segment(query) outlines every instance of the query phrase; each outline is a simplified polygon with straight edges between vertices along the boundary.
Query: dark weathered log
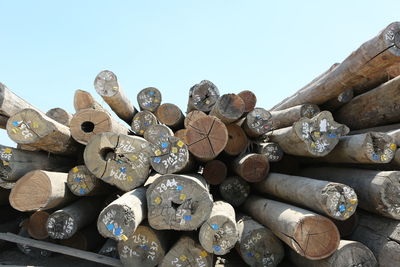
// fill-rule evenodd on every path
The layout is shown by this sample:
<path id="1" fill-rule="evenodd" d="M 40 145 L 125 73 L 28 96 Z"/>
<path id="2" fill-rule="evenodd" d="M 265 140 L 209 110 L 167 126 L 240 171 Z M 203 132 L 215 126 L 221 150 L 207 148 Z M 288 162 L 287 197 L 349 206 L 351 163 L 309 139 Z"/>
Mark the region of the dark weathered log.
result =
<path id="1" fill-rule="evenodd" d="M 302 118 L 308 118 L 310 119 L 320 112 L 319 106 L 312 104 L 302 104 L 296 106 L 281 110 L 275 111 L 270 112 L 272 118 L 271 119 L 273 123 L 273 128 L 278 129 L 288 127 L 293 125 L 294 123 Z"/>
<path id="2" fill-rule="evenodd" d="M 239 254 L 246 263 L 251 266 L 277 266 L 282 260 L 284 256 L 284 249 L 280 240 L 268 229 L 249 217 L 241 215 L 242 216 L 237 216 L 238 240 L 236 247 L 239 253 Z"/>
<path id="3" fill-rule="evenodd" d="M 33 109 L 37 109 L 29 103 L 12 92 L 7 86 L 2 83 L 0 83 L 0 114 L 4 117 L 10 117 L 24 109 L 28 108 Z"/>
<path id="4" fill-rule="evenodd" d="M 244 203 L 245 199 L 246 200 L 250 193 L 250 185 L 245 181 L 241 178 L 237 176 L 232 176 L 227 178 L 221 183 L 219 187 L 219 191 L 223 199 L 232 205 L 232 206 L 237 207 Z"/>
<path id="5" fill-rule="evenodd" d="M 0 115 L 0 128 L 2 129 L 6 129 L 6 125 L 9 117 L 2 115 Z"/>
<path id="6" fill-rule="evenodd" d="M 82 150 L 81 145 L 76 142 L 72 137 L 69 127 L 59 123 L 44 114 L 33 109 L 24 109 L 10 117 L 7 123 L 7 132 L 10 138 L 17 143 L 30 145 L 55 154 L 74 155 Z"/>
<path id="7" fill-rule="evenodd" d="M 190 152 L 200 160 L 203 161 L 208 161 L 213 159 L 217 157 L 224 149 L 228 141 L 228 132 L 225 124 L 221 122 L 218 118 L 211 116 L 207 116 L 198 119 L 192 123 L 191 127 L 187 129 L 186 136 L 185 140 L 188 146 Z"/>
<path id="8" fill-rule="evenodd" d="M 145 131 L 151 126 L 156 124 L 158 123 L 157 119 L 155 115 L 149 111 L 144 110 L 137 113 L 135 115 L 133 119 L 131 124 L 131 128 L 135 134 L 143 136 Z"/>
<path id="9" fill-rule="evenodd" d="M 125 94 L 125 93 L 120 86 L 116 76 L 114 73 L 108 70 L 104 70 L 99 73 L 96 77 L 94 82 L 94 86 L 97 92 L 104 100 L 110 107 L 115 113 L 118 117 L 125 121 L 126 123 L 131 124 L 132 120 L 134 116 L 137 111 Z"/>
<path id="10" fill-rule="evenodd" d="M 236 156 L 243 152 L 244 152 L 248 145 L 249 141 L 247 136 L 245 132 L 239 125 L 235 124 L 228 124 L 226 126 L 228 133 L 228 140 L 226 145 L 224 149 L 224 153 L 230 156 Z"/>
<path id="11" fill-rule="evenodd" d="M 174 104 L 168 103 L 164 103 L 158 108 L 156 112 L 156 116 L 160 123 L 164 124 L 171 128 L 171 129 L 176 130 L 184 128 L 184 121 L 185 117 L 182 112 L 180 108 Z"/>
<path id="12" fill-rule="evenodd" d="M 400 171 L 379 171 L 358 169 L 318 167 L 319 168 L 307 168 L 300 171 L 300 174 L 308 177 L 346 184 L 354 189 L 359 199 L 359 207 L 365 210 L 395 219 L 400 219 Z"/>
<path id="13" fill-rule="evenodd" d="M 321 105 L 322 110 L 328 110 L 332 112 L 338 109 L 344 105 L 352 100 L 354 96 L 354 93 L 352 89 L 349 89 L 341 93 L 336 97 L 328 101 Z"/>
<path id="14" fill-rule="evenodd" d="M 151 154 L 150 143 L 141 137 L 110 133 L 103 133 L 93 137 L 86 146 L 84 153 L 85 164 L 91 173 L 105 182 L 115 186 L 124 191 L 129 191 L 143 184 L 148 176 L 150 168 L 150 163 L 149 159 Z"/>
<path id="15" fill-rule="evenodd" d="M 333 254 L 339 245 L 340 237 L 339 233 L 335 225 L 328 219 L 312 212 L 294 206 L 279 202 L 254 196 L 250 196 L 246 201 L 242 207 L 244 211 L 256 220 L 268 228 L 279 238 L 299 254 L 309 259 L 316 260 L 325 258 Z"/>
<path id="16" fill-rule="evenodd" d="M 49 236 L 53 239 L 67 239 L 72 237 L 78 230 L 82 229 L 87 226 L 91 223 L 94 222 L 100 211 L 102 207 L 102 202 L 100 198 L 82 198 L 75 202 L 65 207 L 52 213 L 49 217 L 46 224 L 47 231 Z"/>
<path id="17" fill-rule="evenodd" d="M 293 126 L 272 131 L 268 135 L 269 139 L 274 142 L 278 143 L 285 153 L 293 155 L 312 157 L 321 157 L 327 155 L 337 145 L 340 137 L 346 135 L 349 131 L 348 127 L 345 126 L 334 121 L 330 111 L 322 111 L 312 118 L 311 119 L 303 118 L 293 124 Z"/>
<path id="18" fill-rule="evenodd" d="M 82 90 L 77 90 L 75 91 L 74 98 L 74 107 L 76 112 L 78 112 L 85 109 L 91 109 L 100 110 L 106 112 L 107 112 L 102 105 L 97 102 L 89 92 Z"/>
<path id="19" fill-rule="evenodd" d="M 32 247 L 26 244 L 23 244 L 17 243 L 17 246 L 20 251 L 26 255 L 30 256 L 32 258 L 46 258 L 51 256 L 52 252 L 50 251 L 38 248 Z M 18 235 L 22 237 L 29 238 L 31 238 L 27 230 L 23 227 L 22 227 L 19 232 Z"/>
<path id="20" fill-rule="evenodd" d="M 255 152 L 263 155 L 266 156 L 269 162 L 277 162 L 281 160 L 282 159 L 284 155 L 283 151 L 279 145 L 280 144 L 278 144 L 274 142 L 254 142 L 255 148 Z"/>
<path id="21" fill-rule="evenodd" d="M 269 163 L 267 157 L 263 155 L 254 153 L 245 154 L 236 158 L 233 162 L 233 168 L 234 172 L 248 182 L 252 183 L 261 181 L 266 178 L 269 171 Z"/>
<path id="22" fill-rule="evenodd" d="M 204 222 L 199 231 L 199 241 L 203 248 L 208 252 L 217 255 L 224 255 L 228 253 L 235 245 L 238 240 L 238 231 L 236 223 L 235 215 L 235 211 L 233 207 L 226 202 L 222 201 L 215 201 L 209 218 Z"/>
<path id="23" fill-rule="evenodd" d="M 113 239 L 107 239 L 107 240 L 101 248 L 98 253 L 101 255 L 107 256 L 112 258 L 119 259 L 118 245 L 117 241 Z"/>
<path id="24" fill-rule="evenodd" d="M 27 226 L 27 230 L 30 236 L 35 239 L 43 240 L 48 238 L 49 237 L 46 226 L 48 218 L 50 214 L 49 212 L 39 210 L 35 212 L 29 217 L 29 222 Z"/>
<path id="25" fill-rule="evenodd" d="M 214 116 L 220 119 L 223 123 L 228 124 L 232 123 L 238 120 L 242 116 L 244 112 L 245 106 L 244 102 L 241 97 L 235 94 L 223 94 L 217 101 L 211 110 L 210 115 Z"/>
<path id="26" fill-rule="evenodd" d="M 146 192 L 146 188 L 141 187 L 126 193 L 114 201 L 101 211 L 100 215 L 98 216 L 97 227 L 100 234 L 105 237 L 111 238 L 118 241 L 123 240 L 127 240 L 135 231 L 138 226 L 147 215 Z"/>
<path id="27" fill-rule="evenodd" d="M 137 101 L 141 110 L 147 110 L 151 112 L 155 112 L 160 105 L 162 100 L 162 96 L 160 91 L 157 88 L 153 87 L 149 87 L 142 89 L 137 95 Z"/>
<path id="28" fill-rule="evenodd" d="M 199 110 L 205 112 L 209 112 L 217 101 L 219 97 L 219 91 L 217 87 L 211 82 L 207 80 L 202 80 L 199 84 L 195 84 L 194 86 L 190 88 L 189 93 L 189 98 L 188 102 L 187 113 L 193 110 Z"/>
<path id="29" fill-rule="evenodd" d="M 303 257 L 291 250 L 289 253 L 289 256 L 292 263 L 299 267 L 345 267 L 354 266 L 377 267 L 378 265 L 377 261 L 374 255 L 369 248 L 361 243 L 355 241 L 345 240 L 341 240 L 338 248 L 336 252 L 329 257 L 321 260 L 310 260 Z"/>
<path id="30" fill-rule="evenodd" d="M 239 93 L 238 96 L 241 97 L 245 105 L 244 112 L 247 113 L 252 111 L 255 107 L 257 102 L 257 98 L 255 94 L 252 91 L 248 90 L 244 90 Z"/>
<path id="31" fill-rule="evenodd" d="M 105 183 L 101 180 L 97 178 L 89 171 L 85 165 L 79 165 L 71 169 L 68 174 L 67 185 L 70 190 L 74 195 L 79 196 L 86 196 L 103 195 L 109 193 L 111 189 L 108 184 Z"/>
<path id="32" fill-rule="evenodd" d="M 186 135 L 187 129 L 181 129 L 177 131 L 176 131 L 173 136 L 177 137 L 178 138 L 184 142 L 186 144 L 187 144 L 186 137 Z"/>
<path id="33" fill-rule="evenodd" d="M 161 263 L 170 246 L 170 239 L 171 237 L 170 232 L 164 231 L 157 231 L 146 225 L 140 225 L 132 235 L 125 241 L 120 241 L 118 244 L 118 249 L 121 261 L 124 266 L 130 266 L 151 267 L 156 266 Z"/>
<path id="34" fill-rule="evenodd" d="M 0 177 L 4 180 L 11 181 L 15 181 L 17 180 L 30 171 L 35 170 L 41 170 L 52 171 L 65 172 L 75 164 L 75 161 L 69 158 L 58 156 L 43 152 L 35 151 L 36 152 L 21 150 L 16 148 L 8 147 L 0 145 Z"/>
<path id="35" fill-rule="evenodd" d="M 373 88 L 387 80 L 387 76 L 386 69 L 400 62 L 400 34 L 400 22 L 394 22 L 388 26 L 376 36 L 362 45 L 341 63 L 333 69 L 315 81 L 304 87 L 292 96 L 284 100 L 275 106 L 272 110 L 280 110 L 300 104 L 307 103 L 321 104 L 337 96 L 341 93 L 349 89 L 353 89 L 356 93 Z"/>
<path id="36" fill-rule="evenodd" d="M 144 139 L 145 139 L 151 143 L 153 144 L 158 142 L 160 139 L 161 138 L 172 136 L 174 136 L 174 134 L 173 132 L 168 126 L 159 124 L 155 124 L 148 127 L 144 133 Z"/>
<path id="37" fill-rule="evenodd" d="M 202 175 L 206 180 L 209 184 L 216 185 L 222 183 L 225 179 L 227 175 L 228 170 L 226 164 L 223 162 L 219 160 L 211 160 L 213 161 L 208 161 L 204 166 L 203 170 Z"/>
<path id="38" fill-rule="evenodd" d="M 338 220 L 346 220 L 355 212 L 358 200 L 356 194 L 352 188 L 343 184 L 312 179 L 304 177 L 287 175 L 278 173 L 270 173 L 264 181 L 254 184 L 253 189 L 258 192 L 268 194 L 278 198 L 286 202 L 290 202 L 295 205 L 299 205 L 309 209 L 328 216 Z"/>
<path id="39" fill-rule="evenodd" d="M 19 179 L 12 189 L 9 198 L 11 206 L 17 210 L 22 211 L 35 211 L 40 209 L 45 210 L 57 207 L 71 201 L 75 198 L 66 185 L 68 173 L 52 172 L 35 170 L 30 172 L 29 172 Z"/>
<path id="40" fill-rule="evenodd" d="M 191 266 L 212 267 L 212 254 L 207 253 L 198 242 L 197 240 L 188 236 L 184 236 L 179 239 L 166 255 L 159 266 L 162 267 L 170 267 Z"/>
<path id="41" fill-rule="evenodd" d="M 339 231 L 342 240 L 343 239 L 348 238 L 353 232 L 357 226 L 358 222 L 358 212 L 357 210 L 354 214 L 344 221 L 343 221 L 332 219 L 332 222 L 335 224 Z"/>
<path id="42" fill-rule="evenodd" d="M 185 128 L 189 128 L 193 122 L 200 118 L 204 117 L 207 115 L 203 112 L 198 110 L 194 110 L 190 112 L 189 112 L 185 118 L 184 121 L 184 126 Z"/>
<path id="43" fill-rule="evenodd" d="M 242 126 L 244 130 L 249 137 L 258 137 L 264 134 L 273 129 L 273 122 L 272 117 L 270 112 L 262 108 L 255 108 L 246 115 L 245 119 L 242 124 Z"/>
<path id="44" fill-rule="evenodd" d="M 69 127 L 70 126 L 70 122 L 72 118 L 72 114 L 69 113 L 65 110 L 61 108 L 55 108 L 48 110 L 46 113 L 47 116 L 56 121 L 64 125 Z"/>
<path id="45" fill-rule="evenodd" d="M 100 246 L 104 243 L 105 239 L 100 235 L 95 226 L 96 225 L 91 225 L 75 233 L 71 238 L 58 240 L 60 244 L 68 247 L 82 250 L 87 251 L 91 251 L 93 252 L 98 250 Z"/>
<path id="46" fill-rule="evenodd" d="M 147 193 L 148 216 L 148 220 L 151 227 L 158 230 L 164 230 L 171 229 L 175 230 L 188 231 L 196 229 L 201 226 L 204 221 L 209 218 L 213 204 L 211 195 L 208 190 L 205 179 L 199 175 L 176 175 L 168 174 L 158 177 L 149 187 Z"/>
<path id="47" fill-rule="evenodd" d="M 94 135 L 106 132 L 112 132 L 118 134 L 130 134 L 130 129 L 116 120 L 109 114 L 101 110 L 90 109 L 86 109 L 76 112 L 72 119 L 70 124 L 71 132 L 72 137 L 78 142 L 82 144 L 86 145 L 88 142 Z"/>

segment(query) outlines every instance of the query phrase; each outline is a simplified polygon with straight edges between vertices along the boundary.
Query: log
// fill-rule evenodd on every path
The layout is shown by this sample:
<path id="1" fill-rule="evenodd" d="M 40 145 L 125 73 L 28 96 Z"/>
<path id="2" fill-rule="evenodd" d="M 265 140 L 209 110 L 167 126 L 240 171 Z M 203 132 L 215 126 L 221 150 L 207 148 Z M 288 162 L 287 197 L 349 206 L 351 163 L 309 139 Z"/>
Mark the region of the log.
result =
<path id="1" fill-rule="evenodd" d="M 50 251 L 38 248 L 32 247 L 26 244 L 23 244 L 17 243 L 17 246 L 20 251 L 26 255 L 27 255 L 32 258 L 46 258 L 51 256 L 52 252 Z M 19 232 L 18 235 L 25 238 L 31 238 L 27 230 L 23 227 L 22 227 Z"/>
<path id="2" fill-rule="evenodd" d="M 111 189 L 108 185 L 101 180 L 97 178 L 89 171 L 85 165 L 78 165 L 73 168 L 69 171 L 67 181 L 67 185 L 70 190 L 74 195 L 79 196 L 89 196 L 102 195 L 110 193 Z"/>
<path id="3" fill-rule="evenodd" d="M 151 154 L 150 145 L 146 140 L 141 137 L 110 133 L 103 133 L 94 136 L 88 143 L 84 152 L 84 156 L 85 164 L 91 173 L 105 182 L 115 186 L 124 191 L 129 191 L 144 184 L 149 174 L 150 166 L 149 158 Z"/>
<path id="4" fill-rule="evenodd" d="M 211 116 L 205 116 L 207 117 L 200 118 L 192 123 L 192 125 L 187 131 L 185 140 L 188 146 L 189 150 L 198 160 L 203 161 L 208 161 L 213 159 L 217 157 L 224 149 L 227 143 L 228 139 L 228 133 L 227 129 L 225 125 L 222 121 L 215 117 Z"/>
<path id="5" fill-rule="evenodd" d="M 187 129 L 181 129 L 177 131 L 176 131 L 173 136 L 174 136 L 180 139 L 181 140 L 187 145 L 186 137 Z"/>
<path id="6" fill-rule="evenodd" d="M 43 150 L 56 154 L 68 155 L 70 156 L 75 155 L 81 151 L 82 149 L 81 145 L 76 142 L 72 137 L 69 127 L 59 123 L 44 114 L 32 109 L 25 109 L 10 117 L 7 123 L 7 132 L 10 138 L 17 143 L 24 144 L 42 149 Z"/>
<path id="7" fill-rule="evenodd" d="M 316 179 L 327 180 L 334 182 L 346 184 L 354 189 L 359 199 L 359 207 L 363 209 L 389 218 L 400 219 L 400 172 L 396 171 L 379 171 L 358 169 L 323 167 L 317 168 L 308 168 L 300 170 L 300 174 L 309 177 Z"/>
<path id="8" fill-rule="evenodd" d="M 245 132 L 239 125 L 235 124 L 227 124 L 226 128 L 228 132 L 228 140 L 226 145 L 224 149 L 224 153 L 227 155 L 232 156 L 236 156 L 245 151 L 249 143 L 248 137 L 247 136 Z"/>
<path id="9" fill-rule="evenodd" d="M 354 96 L 354 93 L 352 89 L 349 89 L 341 93 L 336 97 L 326 102 L 322 105 L 321 104 L 322 110 L 328 110 L 332 112 L 338 109 L 344 105 L 352 100 Z"/>
<path id="10" fill-rule="evenodd" d="M 257 98 L 255 94 L 251 91 L 249 90 L 245 90 L 238 93 L 239 98 L 240 97 L 241 97 L 245 105 L 244 112 L 247 113 L 252 111 L 255 107 L 257 102 Z"/>
<path id="11" fill-rule="evenodd" d="M 202 175 L 209 184 L 213 185 L 217 185 L 222 183 L 225 179 L 227 175 L 228 170 L 226 164 L 223 162 L 219 160 L 212 160 L 207 162 L 204 166 L 203 170 Z"/>
<path id="12" fill-rule="evenodd" d="M 243 210 L 259 222 L 270 229 L 273 233 L 290 247 L 297 253 L 309 259 L 314 260 L 322 259 L 328 257 L 333 254 L 339 245 L 340 237 L 339 233 L 335 225 L 328 219 L 315 213 L 287 204 L 254 196 L 250 196 L 242 206 Z"/>
<path id="13" fill-rule="evenodd" d="M 207 80 L 203 80 L 198 84 L 196 84 L 190 88 L 189 93 L 189 98 L 187 108 L 187 113 L 193 110 L 197 110 L 205 112 L 209 112 L 217 101 L 219 97 L 219 91 L 217 87 L 211 82 Z"/>
<path id="14" fill-rule="evenodd" d="M 255 148 L 255 152 L 262 155 L 266 156 L 269 162 L 276 162 L 280 161 L 283 157 L 284 155 L 283 151 L 279 145 L 279 144 L 272 142 L 254 142 Z"/>
<path id="15" fill-rule="evenodd" d="M 107 240 L 101 248 L 98 253 L 98 254 L 113 258 L 118 259 L 119 259 L 119 255 L 118 248 L 117 249 L 118 244 L 117 241 L 116 241 L 112 239 L 107 239 Z"/>
<path id="16" fill-rule="evenodd" d="M 250 193 L 250 185 L 245 181 L 241 178 L 237 176 L 231 176 L 227 178 L 220 184 L 219 189 L 219 191 L 223 199 L 230 204 L 235 207 L 237 207 L 243 204 L 249 195 Z"/>
<path id="17" fill-rule="evenodd" d="M 252 183 L 261 181 L 266 178 L 269 171 L 269 163 L 267 157 L 263 155 L 254 153 L 244 154 L 236 158 L 233 162 L 233 169 L 235 173 L 248 182 Z"/>
<path id="18" fill-rule="evenodd" d="M 138 226 L 147 215 L 146 192 L 146 188 L 141 187 L 126 193 L 114 201 L 101 211 L 97 221 L 97 227 L 100 234 L 104 237 L 110 238 L 118 241 L 122 240 L 126 240 L 134 233 Z"/>
<path id="19" fill-rule="evenodd" d="M 223 201 L 215 201 L 209 218 L 204 222 L 199 231 L 199 241 L 203 248 L 208 252 L 217 255 L 224 255 L 228 253 L 235 245 L 238 240 L 238 231 L 236 223 L 235 215 L 235 211 L 233 207 L 228 203 Z"/>
<path id="20" fill-rule="evenodd" d="M 52 213 L 48 218 L 46 225 L 47 231 L 50 238 L 55 239 L 67 239 L 72 237 L 77 231 L 82 229 L 92 223 L 96 218 L 100 212 L 102 207 L 102 201 L 98 198 L 93 197 L 91 198 L 82 198 L 75 202 Z"/>
<path id="21" fill-rule="evenodd" d="M 72 118 L 72 114 L 69 113 L 65 110 L 61 108 L 55 108 L 51 109 L 46 112 L 46 116 L 50 117 L 52 119 L 68 127 L 70 126 L 70 122 Z"/>
<path id="22" fill-rule="evenodd" d="M 172 130 L 176 130 L 184 128 L 184 121 L 185 117 L 182 112 L 180 108 L 174 104 L 168 103 L 164 103 L 158 108 L 155 114 L 160 123 L 164 124 L 171 128 Z"/>
<path id="23" fill-rule="evenodd" d="M 400 129 L 396 129 L 398 130 L 395 130 L 387 132 L 388 135 L 393 138 L 394 142 L 397 146 L 400 146 Z"/>
<path id="24" fill-rule="evenodd" d="M 199 228 L 206 219 L 209 218 L 213 204 L 212 196 L 209 192 L 204 178 L 199 175 L 181 175 L 167 174 L 159 177 L 150 185 L 147 192 L 148 220 L 151 227 L 157 230 L 166 230 L 170 229 L 182 231 L 190 231 Z"/>
<path id="25" fill-rule="evenodd" d="M 148 111 L 144 110 L 137 113 L 135 115 L 132 121 L 131 128 L 136 135 L 140 135 L 143 136 L 144 133 L 149 127 L 158 123 L 156 116 L 152 113 Z"/>
<path id="26" fill-rule="evenodd" d="M 189 128 L 193 122 L 200 118 L 207 116 L 206 113 L 203 112 L 198 110 L 194 110 L 188 113 L 187 114 L 184 120 L 184 126 L 185 128 Z"/>
<path id="27" fill-rule="evenodd" d="M 43 152 L 35 151 L 27 151 L 5 146 L 0 145 L 0 176 L 3 180 L 10 181 L 15 181 L 17 180 L 30 171 L 35 170 L 41 170 L 61 172 L 65 172 L 75 164 L 75 160 L 68 158 L 54 155 Z"/>
<path id="28" fill-rule="evenodd" d="M 275 111 L 271 111 L 270 113 L 273 124 L 273 129 L 278 129 L 287 127 L 291 126 L 296 122 L 302 118 L 308 118 L 310 119 L 316 115 L 320 112 L 319 106 L 312 104 L 303 104 L 295 106 L 286 109 Z"/>
<path id="29" fill-rule="evenodd" d="M 244 102 L 241 97 L 235 94 L 223 94 L 217 101 L 211 110 L 210 115 L 219 118 L 223 123 L 228 124 L 232 123 L 236 121 L 241 118 L 244 113 L 245 106 Z"/>
<path id="30" fill-rule="evenodd" d="M 14 186 L 16 182 L 14 181 L 10 181 L 12 182 L 5 180 L 4 180 L 0 178 L 0 188 L 6 189 L 9 190 L 7 189 L 12 189 Z"/>
<path id="31" fill-rule="evenodd" d="M 29 222 L 27 226 L 27 229 L 29 236 L 35 239 L 44 240 L 48 238 L 49 236 L 47 230 L 47 226 L 46 228 L 47 221 L 50 215 L 50 213 L 45 211 L 39 210 L 35 212 L 29 217 Z"/>
<path id="32" fill-rule="evenodd" d="M 27 151 L 43 151 L 39 148 L 37 148 L 32 146 L 21 144 L 17 144 L 17 149 L 19 149 Z"/>
<path id="33" fill-rule="evenodd" d="M 22 110 L 27 108 L 32 109 L 37 109 L 29 103 L 12 92 L 7 86 L 2 83 L 0 83 L 0 113 L 3 117 L 7 117 L 8 118 L 14 115 Z"/>
<path id="34" fill-rule="evenodd" d="M 250 266 L 277 266 L 282 260 L 284 256 L 284 249 L 280 240 L 267 228 L 255 221 L 250 217 L 241 215 L 237 216 L 238 240 L 236 247 L 239 254 L 244 261 Z"/>
<path id="35" fill-rule="evenodd" d="M 156 266 L 160 264 L 168 250 L 170 245 L 169 239 L 170 237 L 170 233 L 165 231 L 157 231 L 146 225 L 140 225 L 132 235 L 125 241 L 123 240 L 118 243 L 118 249 L 121 261 L 124 266 L 129 266 L 152 267 Z"/>
<path id="36" fill-rule="evenodd" d="M 396 65 L 400 60 L 399 37 L 400 22 L 394 22 L 388 26 L 376 36 L 363 44 L 340 64 L 317 80 L 305 86 L 293 95 L 274 106 L 272 110 L 280 110 L 304 103 L 322 104 L 332 98 L 349 89 L 353 89 L 356 93 L 373 88 L 385 81 L 387 78 L 386 68 Z"/>
<path id="37" fill-rule="evenodd" d="M 321 157 L 326 155 L 332 151 L 339 141 L 339 137 L 346 135 L 349 131 L 348 127 L 334 121 L 330 111 L 322 111 L 311 119 L 303 118 L 293 124 L 293 126 L 280 129 L 269 132 L 268 135 L 270 141 L 278 143 L 285 153 L 293 155 L 311 157 Z"/>
<path id="38" fill-rule="evenodd" d="M 292 263 L 299 267 L 340 267 L 357 266 L 374 267 L 378 267 L 377 261 L 374 255 L 368 247 L 359 242 L 347 240 L 341 240 L 338 248 L 336 252 L 329 257 L 321 260 L 310 260 L 303 257 L 293 251 L 290 251 L 289 256 Z"/>
<path id="39" fill-rule="evenodd" d="M 2 129 L 6 129 L 6 125 L 9 118 L 10 117 L 5 116 L 0 114 L 0 128 Z"/>
<path id="40" fill-rule="evenodd" d="M 63 239 L 59 240 L 60 244 L 68 247 L 77 249 L 85 251 L 91 251 L 93 252 L 98 250 L 100 246 L 104 243 L 105 239 L 101 236 L 94 225 L 91 225 L 75 233 L 71 238 L 67 239 Z"/>
<path id="41" fill-rule="evenodd" d="M 350 130 L 349 135 L 353 135 L 362 133 L 375 132 L 384 132 L 386 133 L 400 129 L 400 123 L 395 123 L 397 124 L 392 124 L 380 126 L 369 128 L 357 130 L 351 131 Z"/>
<path id="42" fill-rule="evenodd" d="M 137 101 L 141 110 L 146 110 L 151 112 L 155 112 L 160 105 L 162 101 L 162 97 L 161 93 L 157 88 L 153 87 L 149 87 L 142 89 L 137 95 Z"/>
<path id="43" fill-rule="evenodd" d="M 134 116 L 137 111 L 125 94 L 124 90 L 120 86 L 116 76 L 114 73 L 108 70 L 104 70 L 99 73 L 96 77 L 94 82 L 94 86 L 97 92 L 110 107 L 120 119 L 124 120 L 126 123 L 131 124 L 132 120 Z"/>
<path id="44" fill-rule="evenodd" d="M 171 249 L 167 253 L 159 266 L 162 267 L 168 267 L 175 266 L 173 267 L 186 266 L 191 266 L 212 267 L 212 254 L 207 253 L 198 242 L 197 240 L 188 236 L 184 236 L 179 239 Z"/>
<path id="45" fill-rule="evenodd" d="M 74 107 L 76 112 L 78 112 L 85 109 L 92 109 L 107 112 L 102 105 L 97 102 L 89 92 L 82 90 L 79 89 L 75 91 L 74 98 Z"/>
<path id="46" fill-rule="evenodd" d="M 156 124 L 149 126 L 144 133 L 144 139 L 153 144 L 158 142 L 160 139 L 161 138 L 172 136 L 174 136 L 174 134 L 173 132 L 168 126 L 160 124 Z"/>
<path id="47" fill-rule="evenodd" d="M 305 177 L 288 175 L 277 173 L 270 173 L 264 181 L 254 184 L 253 189 L 258 192 L 276 197 L 286 202 L 289 202 L 297 206 L 301 206 L 303 207 L 338 220 L 346 220 L 353 215 L 356 209 L 358 200 L 356 194 L 352 188 L 343 184 L 312 179 Z"/>
<path id="48" fill-rule="evenodd" d="M 38 170 L 34 170 L 26 174 L 18 180 L 12 189 L 9 198 L 10 203 L 13 208 L 20 211 L 28 211 L 45 210 L 57 207 L 67 203 L 74 199 L 73 194 L 71 193 L 66 185 L 67 179 L 67 173 L 53 172 Z"/>
<path id="49" fill-rule="evenodd" d="M 78 142 L 82 144 L 86 145 L 88 142 L 94 135 L 106 132 L 112 132 L 118 134 L 128 134 L 131 132 L 129 128 L 115 120 L 111 115 L 106 112 L 99 110 L 89 109 L 85 109 L 75 113 L 70 123 L 71 127 L 71 134 L 74 139 Z"/>
<path id="50" fill-rule="evenodd" d="M 254 138 L 262 135 L 273 129 L 273 124 L 272 117 L 270 112 L 262 108 L 255 108 L 247 114 L 243 123 L 242 122 L 242 126 L 247 135 Z"/>

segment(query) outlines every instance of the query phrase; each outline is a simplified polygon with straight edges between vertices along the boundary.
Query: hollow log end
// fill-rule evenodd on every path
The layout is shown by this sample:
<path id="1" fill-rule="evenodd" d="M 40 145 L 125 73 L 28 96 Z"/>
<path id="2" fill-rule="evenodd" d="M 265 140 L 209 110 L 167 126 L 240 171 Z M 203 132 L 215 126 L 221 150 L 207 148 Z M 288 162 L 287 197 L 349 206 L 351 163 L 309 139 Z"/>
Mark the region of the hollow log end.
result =
<path id="1" fill-rule="evenodd" d="M 97 93 L 103 97 L 111 97 L 118 93 L 120 89 L 118 83 L 117 77 L 112 71 L 106 70 L 102 70 L 96 77 L 94 81 L 94 86 Z"/>
<path id="2" fill-rule="evenodd" d="M 358 202 L 357 195 L 351 187 L 341 184 L 334 183 L 330 183 L 325 186 L 321 193 L 325 207 L 327 207 L 327 213 L 332 217 L 337 220 L 346 220 L 353 215 L 356 210 Z"/>

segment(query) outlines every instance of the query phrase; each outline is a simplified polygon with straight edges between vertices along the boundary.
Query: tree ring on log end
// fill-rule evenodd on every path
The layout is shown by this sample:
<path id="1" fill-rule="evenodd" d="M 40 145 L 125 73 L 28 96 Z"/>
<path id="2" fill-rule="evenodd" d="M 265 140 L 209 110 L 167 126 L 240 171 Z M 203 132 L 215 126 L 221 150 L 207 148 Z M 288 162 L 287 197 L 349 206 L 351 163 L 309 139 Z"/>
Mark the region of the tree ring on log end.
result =
<path id="1" fill-rule="evenodd" d="M 96 90 L 96 92 L 100 94 L 101 96 L 110 97 L 114 96 L 119 90 L 119 88 L 118 81 L 116 76 L 113 72 L 108 70 L 104 70 L 99 73 L 96 77 L 94 82 L 94 86 Z"/>
<path id="2" fill-rule="evenodd" d="M 331 184 L 326 185 L 320 194 L 323 196 L 323 201 L 325 202 L 324 206 L 327 207 L 327 213 L 332 217 L 337 220 L 346 220 L 353 215 L 356 210 L 358 202 L 357 195 L 351 187 L 345 185 L 333 183 L 329 183 Z"/>

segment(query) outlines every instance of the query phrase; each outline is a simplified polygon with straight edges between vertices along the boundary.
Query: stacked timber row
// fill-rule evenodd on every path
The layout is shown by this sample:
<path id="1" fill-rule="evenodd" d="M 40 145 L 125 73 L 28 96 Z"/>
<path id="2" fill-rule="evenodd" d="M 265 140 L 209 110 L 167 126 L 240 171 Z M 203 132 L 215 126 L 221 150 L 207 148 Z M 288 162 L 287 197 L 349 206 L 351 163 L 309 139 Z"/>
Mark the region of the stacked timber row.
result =
<path id="1" fill-rule="evenodd" d="M 0 145 L 0 212 L 4 215 L 0 220 L 0 240 L 15 241 L 22 252 L 33 257 L 51 257 L 51 250 L 113 266 L 239 266 L 277 266 L 284 262 L 299 266 L 399 266 L 400 176 L 400 117 L 397 93 L 400 89 L 400 23 L 396 22 L 362 45 L 341 63 L 337 63 L 297 92 L 270 110 L 257 106 L 257 96 L 249 90 L 222 94 L 214 83 L 205 79 L 189 89 L 188 105 L 183 109 L 172 103 L 164 103 L 161 91 L 154 87 L 147 87 L 137 92 L 137 110 L 123 87 L 123 78 L 108 70 L 101 71 L 95 78 L 94 89 L 109 107 L 102 106 L 89 91 L 77 90 L 73 98 L 74 115 L 59 107 L 44 113 L 17 96 L 4 85 L 0 83 L 0 125 L 17 144 L 18 148 Z"/>

